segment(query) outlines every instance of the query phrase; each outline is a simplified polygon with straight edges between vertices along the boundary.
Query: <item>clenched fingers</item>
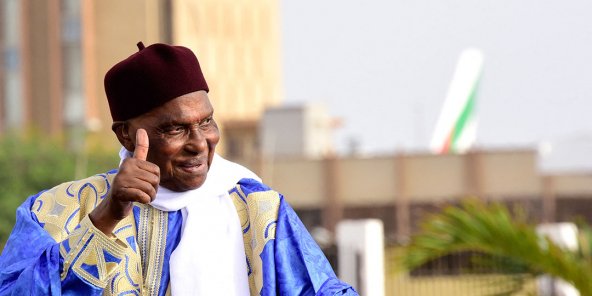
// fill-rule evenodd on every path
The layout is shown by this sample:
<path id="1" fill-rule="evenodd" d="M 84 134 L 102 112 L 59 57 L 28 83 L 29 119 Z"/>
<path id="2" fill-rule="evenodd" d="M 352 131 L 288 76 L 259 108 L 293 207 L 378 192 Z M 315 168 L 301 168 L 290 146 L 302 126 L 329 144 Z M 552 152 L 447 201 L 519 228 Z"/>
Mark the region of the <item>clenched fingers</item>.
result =
<path id="1" fill-rule="evenodd" d="M 113 183 L 113 190 L 112 198 L 116 200 L 123 201 L 149 203 L 155 198 L 159 182 L 160 182 L 160 172 L 159 167 L 152 163 L 134 158 L 128 158 L 122 163 Z"/>

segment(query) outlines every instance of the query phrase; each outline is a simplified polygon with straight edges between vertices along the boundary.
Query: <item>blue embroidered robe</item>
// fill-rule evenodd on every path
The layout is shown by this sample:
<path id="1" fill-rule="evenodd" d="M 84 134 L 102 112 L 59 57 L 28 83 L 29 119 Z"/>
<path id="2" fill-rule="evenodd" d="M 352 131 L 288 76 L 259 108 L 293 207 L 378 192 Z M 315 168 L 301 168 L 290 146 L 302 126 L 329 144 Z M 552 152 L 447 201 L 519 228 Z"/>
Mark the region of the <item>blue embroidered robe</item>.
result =
<path id="1" fill-rule="evenodd" d="M 134 204 L 133 213 L 119 223 L 114 230 L 115 237 L 111 238 L 95 228 L 87 215 L 107 196 L 115 171 L 78 181 L 65 183 L 30 197 L 17 209 L 17 222 L 0 257 L 0 295 L 169 295 L 169 257 L 180 241 L 182 223 L 182 212 L 165 212 L 143 204 Z M 229 193 L 235 205 L 243 231 L 251 295 L 357 295 L 353 288 L 337 279 L 327 260 L 293 210 L 279 193 L 252 179 L 243 179 Z"/>

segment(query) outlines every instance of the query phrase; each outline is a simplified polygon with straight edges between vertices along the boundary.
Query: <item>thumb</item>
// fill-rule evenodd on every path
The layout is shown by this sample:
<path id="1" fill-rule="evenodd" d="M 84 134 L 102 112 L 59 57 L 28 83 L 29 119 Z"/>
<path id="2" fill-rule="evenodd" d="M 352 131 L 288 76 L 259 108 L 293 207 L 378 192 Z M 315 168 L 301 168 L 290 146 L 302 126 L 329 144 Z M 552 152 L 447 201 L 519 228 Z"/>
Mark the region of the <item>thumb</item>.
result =
<path id="1" fill-rule="evenodd" d="M 146 160 L 148 152 L 149 146 L 149 139 L 147 133 L 144 129 L 138 129 L 136 132 L 136 137 L 135 148 L 134 152 L 133 157 L 134 158 L 142 160 Z"/>

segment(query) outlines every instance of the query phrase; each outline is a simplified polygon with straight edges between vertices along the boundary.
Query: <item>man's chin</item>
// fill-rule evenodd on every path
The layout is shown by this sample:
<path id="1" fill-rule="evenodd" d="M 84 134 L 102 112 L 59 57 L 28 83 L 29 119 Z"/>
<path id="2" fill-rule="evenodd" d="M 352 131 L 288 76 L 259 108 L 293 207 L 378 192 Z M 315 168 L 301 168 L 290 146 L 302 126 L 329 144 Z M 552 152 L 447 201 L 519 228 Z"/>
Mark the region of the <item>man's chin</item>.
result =
<path id="1" fill-rule="evenodd" d="M 205 182 L 205 178 L 198 181 L 193 181 L 183 182 L 181 181 L 168 184 L 162 184 L 160 185 L 172 191 L 179 192 L 183 192 L 200 188 Z"/>

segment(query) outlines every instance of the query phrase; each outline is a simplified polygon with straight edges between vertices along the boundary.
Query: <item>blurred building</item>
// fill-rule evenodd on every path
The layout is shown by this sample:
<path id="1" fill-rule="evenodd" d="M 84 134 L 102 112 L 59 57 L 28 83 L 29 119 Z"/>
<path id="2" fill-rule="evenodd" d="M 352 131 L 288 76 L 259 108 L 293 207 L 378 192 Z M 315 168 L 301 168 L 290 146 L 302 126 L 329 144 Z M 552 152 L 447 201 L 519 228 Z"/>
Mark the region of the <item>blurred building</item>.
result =
<path id="1" fill-rule="evenodd" d="M 10 0 L 1 2 L 2 24 L 1 46 L 3 54 L 0 84 L 2 88 L 0 95 L 0 127 L 2 131 L 33 129 L 49 134 L 59 135 L 67 131 L 74 138 L 80 138 L 88 128 L 108 136 L 111 141 L 110 128 L 111 121 L 102 82 L 105 73 L 110 66 L 134 51 L 134 44 L 139 40 L 154 42 L 165 39 L 166 31 L 161 29 L 166 21 L 159 6 L 164 4 L 157 1 L 87 1 L 67 0 L 55 1 Z"/>
<path id="2" fill-rule="evenodd" d="M 111 120 L 103 86 L 104 73 L 115 63 L 137 51 L 136 43 L 141 40 L 146 44 L 164 42 L 188 46 L 197 53 L 211 89 L 210 96 L 216 109 L 216 117 L 224 132 L 228 123 L 228 134 L 232 135 L 237 122 L 249 122 L 239 125 L 241 129 L 257 126 L 256 122 L 266 107 L 275 105 L 281 98 L 281 77 L 280 73 L 278 1 L 258 0 L 246 3 L 206 0 L 112 0 L 90 1 L 66 0 L 41 1 L 25 0 L 5 0 L 0 3 L 0 47 L 2 54 L 0 69 L 0 131 L 33 128 L 49 134 L 60 134 L 68 130 L 75 139 L 90 130 L 101 144 L 117 143 L 110 130 Z"/>
<path id="3" fill-rule="evenodd" d="M 257 169 L 264 170 L 267 163 L 272 163 L 277 158 L 282 159 L 286 158 L 301 159 L 322 159 L 334 156 L 333 134 L 334 130 L 339 125 L 340 121 L 330 117 L 323 104 L 316 103 L 309 103 L 296 105 L 272 107 L 266 109 L 259 120 L 235 120 L 225 123 L 226 157 L 239 162 L 246 161 L 253 165 L 257 165 Z"/>
<path id="4" fill-rule="evenodd" d="M 518 150 L 517 149 L 475 151 L 465 154 L 436 155 L 425 153 L 383 155 L 369 158 L 353 156 L 316 159 L 312 158 L 278 157 L 264 164 L 258 172 L 268 185 L 282 193 L 299 214 L 305 225 L 311 229 L 323 227 L 332 231 L 340 219 L 378 218 L 383 221 L 388 239 L 404 239 L 417 230 L 421 219 L 447 205 L 454 205 L 467 198 L 475 198 L 520 206 L 531 222 L 573 221 L 578 217 L 591 224 L 592 217 L 592 171 L 564 172 L 555 174 L 539 171 L 538 166 L 538 152 L 533 149 Z M 257 164 L 248 159 L 241 162 L 257 169 Z"/>
<path id="5" fill-rule="evenodd" d="M 566 172 L 583 172 L 592 171 L 592 159 L 589 155 L 592 150 L 592 133 L 588 132 L 578 132 L 570 135 L 552 139 L 540 143 L 538 148 L 539 154 L 539 167 L 541 171 L 551 174 L 556 174 Z"/>
<path id="6" fill-rule="evenodd" d="M 215 115 L 221 128 L 222 136 L 218 150 L 233 158 L 237 156 L 254 157 L 258 150 L 258 132 L 259 120 L 266 108 L 278 105 L 282 98 L 282 81 L 280 60 L 279 1 L 273 0 L 261 0 L 245 2 L 210 0 L 177 0 L 173 2 L 172 12 L 173 39 L 176 43 L 186 45 L 196 51 L 210 87 L 210 97 L 215 108 Z"/>
<path id="7" fill-rule="evenodd" d="M 326 157 L 333 154 L 332 135 L 333 130 L 331 119 L 322 105 L 316 104 L 303 104 L 305 105 L 279 107 L 267 109 L 260 121 L 259 130 L 259 140 L 261 144 L 260 148 L 264 156 L 269 157 L 304 157 L 314 159 Z"/>

